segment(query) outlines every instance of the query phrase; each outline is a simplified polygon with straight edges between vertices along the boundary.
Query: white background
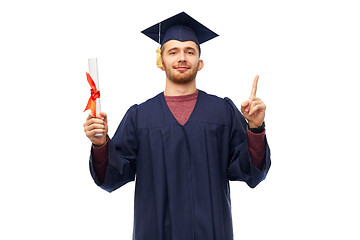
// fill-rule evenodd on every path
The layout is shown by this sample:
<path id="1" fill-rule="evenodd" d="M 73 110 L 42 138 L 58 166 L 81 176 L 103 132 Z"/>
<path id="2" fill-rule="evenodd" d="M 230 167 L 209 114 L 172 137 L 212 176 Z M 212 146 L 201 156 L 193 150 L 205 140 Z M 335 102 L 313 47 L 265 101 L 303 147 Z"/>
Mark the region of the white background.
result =
<path id="1" fill-rule="evenodd" d="M 234 239 L 360 239 L 358 228 L 360 220 L 359 163 L 359 84 L 360 44 L 359 29 L 360 17 L 358 3 L 350 0 L 334 1 L 307 0 L 299 1 L 280 0 L 238 1 L 110 1 L 106 0 L 66 1 L 12 1 L 0 2 L 0 46 L 1 114 L 0 235 L 0 239 L 132 239 L 134 182 L 130 183 L 110 194 L 98 188 L 90 177 L 88 166 L 90 143 L 84 134 L 82 126 L 88 113 L 83 113 L 90 91 L 85 75 L 88 57 L 98 57 L 102 110 L 108 113 L 110 130 L 109 135 L 113 135 L 125 111 L 135 103 L 140 103 L 164 90 L 165 77 L 163 72 L 155 67 L 155 52 L 157 44 L 140 33 L 144 29 L 183 10 L 221 36 L 202 45 L 202 57 L 206 67 L 197 75 L 198 88 L 221 97 L 228 96 L 238 105 L 249 96 L 254 75 L 259 74 L 258 96 L 267 104 L 267 136 L 272 152 L 272 167 L 266 180 L 255 189 L 251 189 L 241 182 L 231 182 Z"/>

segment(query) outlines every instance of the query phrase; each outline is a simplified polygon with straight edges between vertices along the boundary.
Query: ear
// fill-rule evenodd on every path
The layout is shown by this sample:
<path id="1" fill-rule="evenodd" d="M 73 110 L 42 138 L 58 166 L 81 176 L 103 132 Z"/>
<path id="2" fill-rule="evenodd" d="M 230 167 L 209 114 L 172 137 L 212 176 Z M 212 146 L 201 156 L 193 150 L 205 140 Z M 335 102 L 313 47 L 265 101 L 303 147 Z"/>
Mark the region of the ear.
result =
<path id="1" fill-rule="evenodd" d="M 160 60 L 161 62 L 161 67 L 158 67 L 163 71 L 165 71 L 164 62 L 162 57 L 162 55 Z"/>
<path id="2" fill-rule="evenodd" d="M 203 60 L 199 59 L 198 70 L 199 71 L 204 67 L 204 63 Z"/>

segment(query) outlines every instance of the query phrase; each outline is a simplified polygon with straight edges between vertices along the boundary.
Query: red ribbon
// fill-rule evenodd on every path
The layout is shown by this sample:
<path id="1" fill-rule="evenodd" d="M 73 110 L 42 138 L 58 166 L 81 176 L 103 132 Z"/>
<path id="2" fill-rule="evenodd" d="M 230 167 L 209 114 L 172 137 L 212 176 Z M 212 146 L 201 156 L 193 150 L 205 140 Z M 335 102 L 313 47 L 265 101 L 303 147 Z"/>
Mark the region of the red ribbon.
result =
<path id="1" fill-rule="evenodd" d="M 91 88 L 91 95 L 89 99 L 86 107 L 84 111 L 90 109 L 94 117 L 95 116 L 96 118 L 96 99 L 99 98 L 100 98 L 100 91 L 97 89 L 95 84 L 89 73 L 86 73 L 87 77 L 87 80 Z"/>

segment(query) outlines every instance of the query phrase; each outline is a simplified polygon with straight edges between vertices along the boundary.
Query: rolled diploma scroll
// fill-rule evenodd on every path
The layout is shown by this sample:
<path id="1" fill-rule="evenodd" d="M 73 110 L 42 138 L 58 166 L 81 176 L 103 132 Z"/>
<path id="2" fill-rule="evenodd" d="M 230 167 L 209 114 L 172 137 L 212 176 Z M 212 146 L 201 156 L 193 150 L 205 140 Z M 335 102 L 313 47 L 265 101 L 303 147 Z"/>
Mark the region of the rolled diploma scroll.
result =
<path id="1" fill-rule="evenodd" d="M 100 91 L 99 84 L 98 71 L 97 62 L 97 58 L 90 58 L 88 59 L 89 73 L 90 75 L 92 79 L 93 79 L 97 89 Z M 96 101 L 96 115 L 100 114 L 101 111 L 100 98 L 97 98 Z M 101 136 L 103 136 L 103 133 L 96 133 L 95 135 L 96 137 Z"/>

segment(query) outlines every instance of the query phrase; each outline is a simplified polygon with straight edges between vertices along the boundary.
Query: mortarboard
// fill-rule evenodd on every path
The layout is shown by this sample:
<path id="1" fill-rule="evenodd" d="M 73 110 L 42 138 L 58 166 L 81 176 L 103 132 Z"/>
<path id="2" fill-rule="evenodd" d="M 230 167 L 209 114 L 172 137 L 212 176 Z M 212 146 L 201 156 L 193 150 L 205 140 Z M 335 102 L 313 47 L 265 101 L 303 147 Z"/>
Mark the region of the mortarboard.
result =
<path id="1" fill-rule="evenodd" d="M 155 41 L 159 43 L 159 47 L 157 51 L 157 66 L 161 68 L 161 54 L 160 45 L 162 45 L 166 42 L 170 40 L 187 41 L 193 41 L 199 45 L 218 36 L 215 32 L 206 27 L 190 16 L 184 12 L 178 14 L 169 18 L 146 29 L 141 32 Z"/>

